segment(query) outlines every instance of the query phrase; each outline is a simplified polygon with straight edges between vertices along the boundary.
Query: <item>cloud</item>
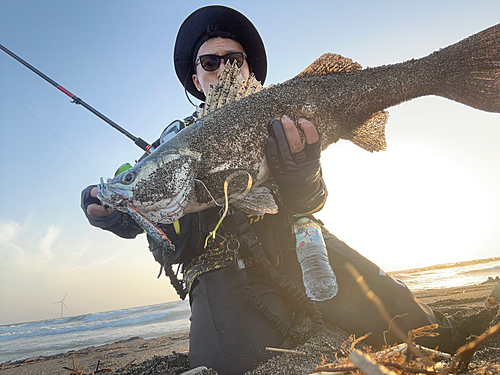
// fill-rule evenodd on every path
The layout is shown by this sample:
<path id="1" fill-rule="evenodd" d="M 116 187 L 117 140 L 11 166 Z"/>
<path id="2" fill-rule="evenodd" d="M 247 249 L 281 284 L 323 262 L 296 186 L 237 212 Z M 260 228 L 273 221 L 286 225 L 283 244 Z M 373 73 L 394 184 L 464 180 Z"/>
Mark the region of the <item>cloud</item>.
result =
<path id="1" fill-rule="evenodd" d="M 2 246 L 11 242 L 21 231 L 21 225 L 20 223 L 8 221 L 9 222 L 0 222 L 0 245 Z"/>
<path id="2" fill-rule="evenodd" d="M 0 316 L 0 325 L 21 321 L 45 319 L 59 315 L 58 307 L 50 302 L 61 300 L 67 291 L 70 310 L 67 314 L 74 315 L 140 305 L 153 304 L 175 299 L 175 292 L 166 279 L 157 280 L 157 264 L 149 253 L 145 236 L 132 241 L 125 240 L 88 226 L 85 222 L 72 225 L 40 224 L 42 220 L 35 218 L 29 221 L 16 222 L 6 219 L 0 219 L 0 305 L 2 309 Z"/>
<path id="3" fill-rule="evenodd" d="M 24 252 L 22 248 L 15 243 L 18 237 L 24 230 L 21 224 L 16 222 L 8 221 L 0 221 L 0 254 L 1 258 L 0 265 L 0 270 L 7 260 L 15 260 L 24 257 Z"/>
<path id="4" fill-rule="evenodd" d="M 50 260 L 55 256 L 51 249 L 54 242 L 61 232 L 60 228 L 54 225 L 50 225 L 47 230 L 45 236 L 41 239 L 39 249 L 40 247 L 42 257 L 46 260 Z"/>
<path id="5" fill-rule="evenodd" d="M 32 227 L 26 223 L 23 224 L 18 222 L 4 220 L 0 222 L 0 251 L 1 257 L 0 264 L 0 268 L 7 267 L 8 264 L 15 265 L 22 265 L 28 263 L 33 264 L 46 262 L 52 260 L 54 257 L 53 247 L 56 240 L 63 231 L 58 226 L 50 225 L 45 229 Z"/>

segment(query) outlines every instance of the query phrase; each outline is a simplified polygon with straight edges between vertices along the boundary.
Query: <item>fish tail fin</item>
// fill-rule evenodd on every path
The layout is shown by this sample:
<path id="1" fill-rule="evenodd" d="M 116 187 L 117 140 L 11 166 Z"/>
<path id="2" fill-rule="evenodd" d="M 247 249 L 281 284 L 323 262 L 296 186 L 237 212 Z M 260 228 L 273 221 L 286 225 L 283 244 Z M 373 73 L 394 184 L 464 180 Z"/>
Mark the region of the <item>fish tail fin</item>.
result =
<path id="1" fill-rule="evenodd" d="M 431 54 L 428 58 L 438 58 L 442 68 L 442 78 L 440 89 L 435 94 L 484 111 L 493 112 L 500 112 L 500 24 L 496 25 L 471 36 L 455 44 Z"/>

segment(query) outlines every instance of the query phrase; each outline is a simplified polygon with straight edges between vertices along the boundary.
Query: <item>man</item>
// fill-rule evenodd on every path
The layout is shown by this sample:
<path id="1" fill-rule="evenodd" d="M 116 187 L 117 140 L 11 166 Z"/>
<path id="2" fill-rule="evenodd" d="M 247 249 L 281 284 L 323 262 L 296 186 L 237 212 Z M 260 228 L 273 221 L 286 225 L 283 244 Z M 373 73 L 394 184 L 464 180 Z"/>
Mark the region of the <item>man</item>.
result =
<path id="1" fill-rule="evenodd" d="M 373 332 L 370 344 L 383 345 L 383 331 L 388 329 L 388 322 L 379 316 L 373 304 L 365 297 L 344 265 L 351 262 L 362 273 L 371 288 L 381 297 L 391 317 L 408 313 L 399 326 L 404 330 L 437 322 L 431 310 L 414 299 L 410 291 L 383 273 L 378 268 L 325 230 L 324 235 L 328 247 L 330 262 L 337 276 L 339 291 L 336 296 L 315 306 L 304 294 L 300 267 L 295 252 L 295 237 L 293 229 L 296 214 L 310 214 L 323 208 L 327 195 L 320 171 L 320 141 L 314 125 L 305 119 L 298 119 L 298 124 L 305 134 L 306 142 L 302 142 L 294 122 L 285 113 L 280 121 L 269 123 L 268 161 L 274 178 L 264 184 L 274 195 L 280 209 L 277 215 L 252 216 L 236 212 L 224 220 L 216 236 L 205 243 L 208 232 L 212 230 L 220 217 L 220 207 L 189 214 L 170 225 L 160 226 L 176 246 L 175 254 L 170 253 L 148 236 L 150 248 L 158 262 L 163 265 L 181 298 L 188 292 L 191 306 L 190 359 L 192 368 L 202 365 L 213 368 L 221 374 L 241 374 L 271 356 L 264 347 L 292 347 L 301 337 L 293 328 L 295 312 L 305 310 L 311 315 L 314 323 L 321 323 L 318 307 L 324 320 L 357 335 Z M 256 28 L 245 16 L 233 9 L 221 6 L 208 6 L 195 11 L 182 23 L 177 36 L 174 52 L 175 69 L 180 82 L 190 94 L 203 101 L 210 87 L 215 86 L 225 65 L 235 61 L 244 79 L 252 73 L 263 84 L 267 73 L 267 61 L 264 45 Z M 82 192 L 82 207 L 91 224 L 126 238 L 133 238 L 143 230 L 126 214 L 102 206 L 96 198 L 98 188 L 92 185 Z M 175 122 L 164 131 L 157 142 L 162 142 L 195 120 L 191 117 L 181 122 Z M 183 264 L 183 282 L 178 281 L 171 269 L 171 264 Z M 389 340 L 397 339 L 389 334 Z"/>

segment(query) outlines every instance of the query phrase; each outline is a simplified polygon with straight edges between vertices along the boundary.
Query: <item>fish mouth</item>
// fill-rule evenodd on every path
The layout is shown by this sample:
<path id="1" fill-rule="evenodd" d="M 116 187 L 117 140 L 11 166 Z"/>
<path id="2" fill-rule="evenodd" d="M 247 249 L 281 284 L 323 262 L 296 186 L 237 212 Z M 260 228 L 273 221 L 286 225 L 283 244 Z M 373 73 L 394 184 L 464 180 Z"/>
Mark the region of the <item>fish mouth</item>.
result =
<path id="1" fill-rule="evenodd" d="M 186 214 L 185 210 L 188 205 L 190 200 L 189 196 L 192 191 L 192 184 L 185 184 L 175 195 L 168 199 L 164 199 L 153 204 L 150 202 L 135 202 L 134 195 L 131 190 L 122 188 L 117 184 L 112 184 L 110 180 L 106 183 L 102 177 L 100 183 L 97 187 L 98 191 L 97 197 L 102 203 L 109 206 L 125 212 L 129 206 L 133 207 L 148 219 L 157 223 L 172 223 Z"/>
<path id="2" fill-rule="evenodd" d="M 100 182 L 97 186 L 98 191 L 97 198 L 103 203 L 112 207 L 119 207 L 126 206 L 128 201 L 132 198 L 133 194 L 130 189 L 123 189 L 115 185 L 111 186 L 109 179 L 106 184 L 101 176 Z"/>

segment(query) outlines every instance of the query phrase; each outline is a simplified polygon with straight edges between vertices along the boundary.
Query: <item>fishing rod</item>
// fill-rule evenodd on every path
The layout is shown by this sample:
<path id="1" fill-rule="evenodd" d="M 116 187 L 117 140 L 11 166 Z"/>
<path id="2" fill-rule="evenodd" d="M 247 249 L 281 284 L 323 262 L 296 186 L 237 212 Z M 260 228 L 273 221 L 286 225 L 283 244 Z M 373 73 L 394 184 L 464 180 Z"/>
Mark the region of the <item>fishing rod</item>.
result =
<path id="1" fill-rule="evenodd" d="M 98 111 L 78 97 L 38 70 L 21 58 L 5 47 L 0 43 L 0 49 L 2 50 L 22 64 L 45 80 L 61 91 L 72 99 L 72 103 L 82 106 L 97 116 L 133 141 L 140 148 L 150 154 L 152 150 L 152 146 L 141 138 L 135 136 Z"/>

